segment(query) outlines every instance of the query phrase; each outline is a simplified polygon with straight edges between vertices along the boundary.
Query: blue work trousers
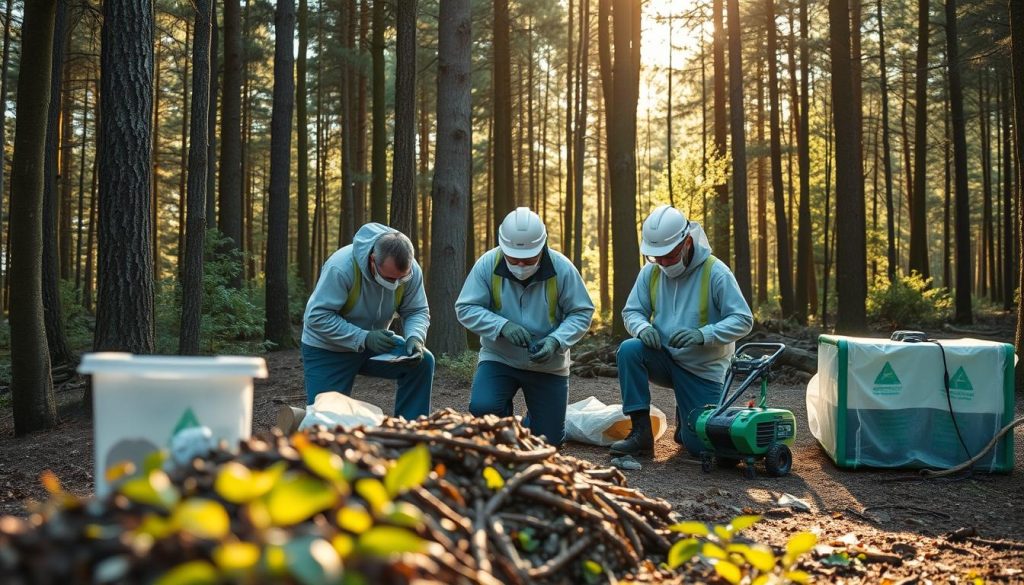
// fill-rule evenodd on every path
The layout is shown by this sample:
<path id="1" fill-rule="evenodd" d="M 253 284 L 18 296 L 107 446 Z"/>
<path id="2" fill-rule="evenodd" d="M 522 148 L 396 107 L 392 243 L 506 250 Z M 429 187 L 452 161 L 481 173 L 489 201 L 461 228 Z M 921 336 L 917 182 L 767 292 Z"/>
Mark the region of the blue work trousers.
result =
<path id="1" fill-rule="evenodd" d="M 689 453 L 696 456 L 703 452 L 703 447 L 692 426 L 705 405 L 718 403 L 722 390 L 721 383 L 698 377 L 677 364 L 665 349 L 649 349 L 638 339 L 629 339 L 620 344 L 617 354 L 617 366 L 624 414 L 650 409 L 651 401 L 649 383 L 653 382 L 661 386 L 673 388 L 676 399 L 677 419 L 678 425 L 675 437 L 676 441 L 684 445 Z"/>
<path id="2" fill-rule="evenodd" d="M 336 391 L 350 397 L 356 374 L 397 380 L 394 414 L 410 420 L 430 413 L 430 402 L 435 364 L 434 356 L 427 350 L 423 349 L 423 360 L 414 364 L 394 364 L 370 360 L 375 354 L 368 350 L 361 352 L 336 352 L 315 347 L 303 343 L 301 347 L 308 404 L 312 404 L 317 394 L 327 391 Z"/>
<path id="3" fill-rule="evenodd" d="M 511 403 L 517 391 L 522 388 L 529 415 L 523 420 L 534 435 L 543 435 L 551 445 L 560 446 L 564 439 L 566 410 L 568 401 L 568 376 L 518 369 L 496 361 L 483 361 L 478 364 L 472 387 L 469 409 L 474 416 L 489 414 L 501 416 L 511 416 Z"/>

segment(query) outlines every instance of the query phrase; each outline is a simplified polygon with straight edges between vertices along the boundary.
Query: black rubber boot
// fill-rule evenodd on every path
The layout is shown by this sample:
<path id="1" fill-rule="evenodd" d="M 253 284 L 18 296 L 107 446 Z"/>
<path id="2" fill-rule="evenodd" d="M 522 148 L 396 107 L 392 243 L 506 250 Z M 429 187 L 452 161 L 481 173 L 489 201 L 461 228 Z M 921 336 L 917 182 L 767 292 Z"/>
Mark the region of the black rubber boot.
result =
<path id="1" fill-rule="evenodd" d="M 610 450 L 613 455 L 652 456 L 654 443 L 649 411 L 628 413 L 632 421 L 632 427 L 628 436 L 624 439 L 617 441 L 610 446 Z"/>

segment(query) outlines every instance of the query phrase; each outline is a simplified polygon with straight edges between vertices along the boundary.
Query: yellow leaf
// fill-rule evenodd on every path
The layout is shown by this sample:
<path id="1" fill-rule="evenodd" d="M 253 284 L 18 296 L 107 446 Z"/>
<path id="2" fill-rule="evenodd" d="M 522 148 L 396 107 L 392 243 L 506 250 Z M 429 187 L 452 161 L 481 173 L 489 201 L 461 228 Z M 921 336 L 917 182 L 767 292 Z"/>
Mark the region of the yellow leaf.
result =
<path id="1" fill-rule="evenodd" d="M 772 551 L 769 547 L 762 545 L 755 545 L 750 547 L 743 553 L 749 563 L 754 567 L 760 571 L 765 572 L 771 571 L 775 567 L 776 559 Z"/>
<path id="2" fill-rule="evenodd" d="M 319 480 L 307 475 L 301 475 L 294 473 L 286 473 L 267 496 L 267 509 L 273 524 L 279 526 L 288 526 L 301 522 L 322 511 L 334 506 L 338 498 L 337 492 L 330 486 Z"/>
<path id="3" fill-rule="evenodd" d="M 275 576 L 281 576 L 286 572 L 287 566 L 287 556 L 284 550 L 281 546 L 268 546 L 265 551 L 264 561 L 269 574 Z"/>
<path id="4" fill-rule="evenodd" d="M 392 498 L 414 487 L 421 485 L 428 477 L 431 467 L 431 459 L 429 450 L 425 444 L 421 443 L 402 454 L 391 469 L 386 474 L 384 482 L 388 495 Z"/>
<path id="5" fill-rule="evenodd" d="M 247 542 L 234 542 L 223 544 L 214 549 L 212 556 L 218 567 L 222 570 L 228 572 L 236 572 L 245 571 L 254 567 L 259 560 L 260 556 L 260 548 L 255 544 Z"/>
<path id="6" fill-rule="evenodd" d="M 697 536 L 706 536 L 710 534 L 706 524 L 694 521 L 688 521 L 676 524 L 669 527 L 669 530 L 686 534 Z"/>
<path id="7" fill-rule="evenodd" d="M 41 473 L 40 480 L 44 488 L 52 495 L 58 495 L 63 492 L 59 480 L 52 470 L 47 469 Z"/>
<path id="8" fill-rule="evenodd" d="M 213 585 L 219 582 L 217 571 L 209 562 L 197 560 L 185 563 L 178 566 L 164 574 L 155 581 L 154 585 Z"/>
<path id="9" fill-rule="evenodd" d="M 230 519 L 224 507 L 216 501 L 197 498 L 185 501 L 175 509 L 172 518 L 174 523 L 178 525 L 182 530 L 200 538 L 215 540 L 222 539 L 230 533 Z"/>
<path id="10" fill-rule="evenodd" d="M 394 502 L 387 507 L 385 518 L 389 524 L 416 529 L 422 524 L 423 515 L 421 510 L 415 506 L 407 502 Z"/>
<path id="11" fill-rule="evenodd" d="M 353 538 L 346 534 L 337 534 L 332 540 L 332 545 L 340 558 L 345 559 L 350 555 L 355 546 L 355 542 Z"/>
<path id="12" fill-rule="evenodd" d="M 172 521 L 157 514 L 146 514 L 136 532 L 140 534 L 145 534 L 157 539 L 162 539 L 176 531 L 176 527 Z"/>
<path id="13" fill-rule="evenodd" d="M 347 486 L 343 473 L 343 460 L 339 455 L 319 446 L 307 443 L 304 447 L 300 449 L 303 462 L 310 471 L 324 479 L 336 484 Z"/>
<path id="14" fill-rule="evenodd" d="M 705 542 L 702 547 L 701 554 L 706 557 L 716 559 L 726 559 L 728 555 L 722 548 L 715 544 L 710 542 Z"/>
<path id="15" fill-rule="evenodd" d="M 713 528 L 715 535 L 723 542 L 728 542 L 732 539 L 733 533 L 729 527 L 718 525 L 714 525 Z"/>
<path id="16" fill-rule="evenodd" d="M 377 526 L 362 534 L 358 540 L 358 548 L 361 553 L 373 556 L 382 556 L 410 552 L 422 552 L 425 543 L 419 536 L 405 529 L 387 526 Z"/>
<path id="17" fill-rule="evenodd" d="M 762 517 L 758 515 L 741 515 L 732 520 L 729 526 L 733 532 L 739 532 L 755 524 L 760 521 Z"/>
<path id="18" fill-rule="evenodd" d="M 817 537 L 814 533 L 802 532 L 796 534 L 790 538 L 786 545 L 786 550 L 788 554 L 795 558 L 811 550 L 817 542 Z"/>
<path id="19" fill-rule="evenodd" d="M 803 571 L 789 571 L 784 575 L 787 579 L 796 583 L 805 584 L 810 582 L 810 575 Z"/>
<path id="20" fill-rule="evenodd" d="M 717 574 L 734 585 L 740 583 L 742 577 L 742 573 L 739 567 L 725 560 L 719 560 L 713 564 Z"/>
<path id="21" fill-rule="evenodd" d="M 254 528 L 261 531 L 272 527 L 272 520 L 270 516 L 266 501 L 259 499 L 251 502 L 245 509 L 250 522 Z"/>
<path id="22" fill-rule="evenodd" d="M 216 478 L 214 488 L 217 494 L 227 501 L 236 504 L 246 503 L 263 496 L 270 491 L 283 473 L 287 466 L 286 462 L 282 461 L 263 471 L 254 471 L 237 462 L 228 462 L 221 467 Z"/>
<path id="23" fill-rule="evenodd" d="M 667 563 L 671 569 L 675 569 L 691 560 L 697 553 L 700 547 L 699 542 L 694 538 L 690 538 L 678 541 L 670 548 L 667 558 Z"/>
<path id="24" fill-rule="evenodd" d="M 114 483 L 123 478 L 134 474 L 136 469 L 134 463 L 129 460 L 125 460 L 114 464 L 107 468 L 104 475 L 107 483 Z"/>
<path id="25" fill-rule="evenodd" d="M 120 488 L 120 492 L 128 498 L 136 503 L 169 509 L 177 503 L 180 497 L 178 491 L 171 483 L 167 475 L 163 471 L 157 470 L 145 476 L 133 478 L 124 483 Z"/>
<path id="26" fill-rule="evenodd" d="M 770 575 L 760 575 L 753 581 L 751 585 L 768 585 L 769 581 L 770 581 L 771 577 Z"/>
<path id="27" fill-rule="evenodd" d="M 504 479 L 500 473 L 493 466 L 486 466 L 483 471 L 483 476 L 486 482 L 487 487 L 492 490 L 497 490 L 503 487 L 505 483 Z"/>
<path id="28" fill-rule="evenodd" d="M 365 478 L 357 481 L 355 485 L 355 490 L 367 503 L 374 515 L 381 514 L 386 506 L 391 502 L 391 498 L 383 484 L 378 480 L 374 478 Z"/>
<path id="29" fill-rule="evenodd" d="M 343 529 L 354 534 L 361 534 L 370 528 L 373 524 L 373 518 L 363 507 L 356 504 L 344 507 L 338 512 L 337 517 L 338 526 Z"/>
<path id="30" fill-rule="evenodd" d="M 143 473 L 147 474 L 155 470 L 161 469 L 169 454 L 165 448 L 150 452 L 144 459 L 143 462 Z"/>

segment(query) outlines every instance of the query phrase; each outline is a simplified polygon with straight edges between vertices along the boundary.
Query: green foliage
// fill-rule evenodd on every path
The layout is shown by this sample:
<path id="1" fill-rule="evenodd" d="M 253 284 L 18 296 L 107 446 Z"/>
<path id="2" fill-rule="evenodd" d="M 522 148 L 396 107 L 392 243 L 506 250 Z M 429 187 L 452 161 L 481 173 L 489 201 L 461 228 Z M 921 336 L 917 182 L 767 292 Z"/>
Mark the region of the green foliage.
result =
<path id="1" fill-rule="evenodd" d="M 924 279 L 917 271 L 908 276 L 900 276 L 891 284 L 885 276 L 877 276 L 873 285 L 869 289 L 866 307 L 869 319 L 876 324 L 891 328 L 922 327 L 935 324 L 949 317 L 953 304 L 947 288 L 931 288 L 932 278 Z"/>
<path id="2" fill-rule="evenodd" d="M 445 354 L 440 356 L 437 361 L 438 365 L 450 373 L 457 381 L 467 384 L 471 382 L 474 376 L 478 359 L 478 353 L 474 351 L 466 351 L 458 355 Z"/>
<path id="3" fill-rule="evenodd" d="M 650 198 L 652 207 L 673 202 L 677 208 L 684 212 L 689 219 L 700 222 L 714 213 L 715 199 L 715 186 L 727 182 L 730 171 L 731 158 L 727 155 L 717 156 L 709 153 L 705 162 L 700 150 L 681 150 L 673 155 L 671 163 L 673 172 L 672 191 L 670 195 L 667 170 L 663 171 Z M 648 210 L 640 214 L 645 217 Z"/>
<path id="4" fill-rule="evenodd" d="M 74 283 L 68 280 L 61 280 L 59 284 L 59 291 L 62 311 L 65 323 L 65 331 L 70 346 L 74 349 L 92 346 L 93 336 L 93 317 L 87 312 L 82 303 L 81 291 L 75 288 Z"/>

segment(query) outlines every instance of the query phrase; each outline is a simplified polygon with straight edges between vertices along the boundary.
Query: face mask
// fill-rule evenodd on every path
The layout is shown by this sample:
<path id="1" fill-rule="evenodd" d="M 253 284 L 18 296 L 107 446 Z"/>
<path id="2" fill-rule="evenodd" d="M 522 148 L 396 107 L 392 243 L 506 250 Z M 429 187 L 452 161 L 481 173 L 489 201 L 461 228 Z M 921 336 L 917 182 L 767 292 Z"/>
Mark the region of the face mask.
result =
<path id="1" fill-rule="evenodd" d="M 390 281 L 381 276 L 379 270 L 375 264 L 374 267 L 374 278 L 376 282 L 384 288 L 391 291 L 395 291 L 403 284 L 411 278 L 411 273 L 404 277 L 394 281 Z"/>
<path id="2" fill-rule="evenodd" d="M 679 277 L 685 270 L 687 265 L 682 258 L 677 263 L 667 266 L 659 265 L 659 267 L 667 277 L 672 278 Z"/>
<path id="3" fill-rule="evenodd" d="M 540 262 L 532 265 L 516 265 L 509 263 L 506 259 L 506 264 L 511 273 L 519 280 L 526 280 L 533 276 L 539 270 Z"/>

